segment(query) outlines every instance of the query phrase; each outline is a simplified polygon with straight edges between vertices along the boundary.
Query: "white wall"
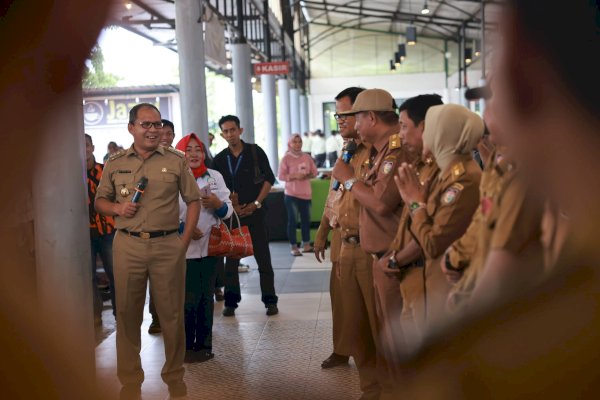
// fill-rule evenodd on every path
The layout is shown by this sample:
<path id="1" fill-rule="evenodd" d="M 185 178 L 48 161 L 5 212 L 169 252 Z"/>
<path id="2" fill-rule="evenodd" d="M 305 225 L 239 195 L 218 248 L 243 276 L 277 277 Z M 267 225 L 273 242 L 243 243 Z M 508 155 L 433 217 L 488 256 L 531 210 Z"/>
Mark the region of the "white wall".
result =
<path id="1" fill-rule="evenodd" d="M 427 73 L 425 74 L 407 74 L 352 77 L 329 78 L 311 79 L 310 84 L 310 130 L 323 129 L 323 103 L 332 102 L 337 94 L 344 89 L 351 86 L 357 86 L 367 88 L 381 88 L 390 92 L 394 98 L 405 98 L 428 93 L 436 93 L 442 96 L 444 102 L 459 102 L 459 94 L 455 88 L 458 84 L 458 77 L 456 73 L 448 79 L 449 90 L 445 89 L 445 73 Z M 481 71 L 471 70 L 468 73 L 468 81 L 470 87 L 478 86 L 478 82 L 481 75 Z"/>

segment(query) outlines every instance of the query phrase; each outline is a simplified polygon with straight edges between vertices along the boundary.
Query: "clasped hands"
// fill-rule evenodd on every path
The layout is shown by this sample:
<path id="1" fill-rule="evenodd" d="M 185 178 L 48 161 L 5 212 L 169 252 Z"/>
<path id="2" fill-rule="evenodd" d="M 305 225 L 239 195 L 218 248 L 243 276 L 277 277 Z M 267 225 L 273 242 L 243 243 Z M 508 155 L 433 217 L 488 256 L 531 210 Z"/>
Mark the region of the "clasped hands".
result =
<path id="1" fill-rule="evenodd" d="M 428 197 L 430 184 L 429 180 L 423 183 L 421 183 L 413 166 L 403 162 L 398 168 L 398 175 L 394 176 L 394 181 L 403 200 L 406 205 L 410 206 L 410 204 L 415 202 L 420 203 L 425 203 Z"/>

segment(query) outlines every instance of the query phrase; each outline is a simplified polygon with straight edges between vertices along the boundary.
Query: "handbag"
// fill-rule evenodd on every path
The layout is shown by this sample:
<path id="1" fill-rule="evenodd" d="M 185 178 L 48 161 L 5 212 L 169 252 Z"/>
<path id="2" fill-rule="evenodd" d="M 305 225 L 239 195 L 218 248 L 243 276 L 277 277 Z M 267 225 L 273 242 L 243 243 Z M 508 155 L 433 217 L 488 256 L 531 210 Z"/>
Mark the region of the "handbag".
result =
<path id="1" fill-rule="evenodd" d="M 237 228 L 233 229 L 233 216 L 230 220 L 229 228 L 219 219 L 219 224 L 211 227 L 208 250 L 208 256 L 215 256 L 237 258 L 237 259 L 254 255 L 251 237 L 247 226 L 241 226 L 239 217 L 234 210 L 234 214 L 238 224 Z"/>

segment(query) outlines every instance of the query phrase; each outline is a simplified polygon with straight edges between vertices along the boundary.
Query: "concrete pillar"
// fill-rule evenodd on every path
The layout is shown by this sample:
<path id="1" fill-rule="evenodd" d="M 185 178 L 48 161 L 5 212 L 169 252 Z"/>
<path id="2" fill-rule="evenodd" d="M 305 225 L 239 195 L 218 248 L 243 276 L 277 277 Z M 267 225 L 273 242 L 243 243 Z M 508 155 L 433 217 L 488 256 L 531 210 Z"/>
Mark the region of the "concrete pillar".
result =
<path id="1" fill-rule="evenodd" d="M 298 89 L 292 88 L 290 91 L 290 107 L 291 129 L 291 133 L 301 133 L 300 114 L 300 94 Z"/>
<path id="2" fill-rule="evenodd" d="M 35 171 L 33 175 L 33 202 L 36 269 L 36 276 L 32 276 L 36 281 L 39 306 L 37 312 L 42 316 L 47 317 L 54 327 L 60 327 L 61 341 L 77 347 L 71 358 L 76 358 L 80 376 L 94 376 L 95 368 L 93 306 L 90 241 L 89 236 L 84 128 L 81 89 L 76 88 L 61 98 L 60 103 L 48 105 L 55 109 L 48 123 L 53 134 L 41 134 L 37 147 Z"/>
<path id="3" fill-rule="evenodd" d="M 275 174 L 277 174 L 279 162 L 278 151 L 277 128 L 276 105 L 275 76 L 273 75 L 263 74 L 261 77 L 261 85 L 264 104 L 264 119 L 266 130 L 266 151 L 271 167 Z"/>
<path id="4" fill-rule="evenodd" d="M 241 126 L 244 130 L 242 139 L 246 142 L 251 143 L 255 143 L 254 134 L 254 121 L 251 74 L 251 57 L 249 45 L 245 43 L 231 44 L 232 60 L 232 70 L 235 93 L 236 113 L 241 122 Z"/>
<path id="5" fill-rule="evenodd" d="M 309 130 L 309 121 L 308 104 L 308 100 L 307 96 L 303 94 L 303 95 L 300 96 L 300 132 L 302 135 Z"/>
<path id="6" fill-rule="evenodd" d="M 280 125 L 281 129 L 281 144 L 287 144 L 292 134 L 291 129 L 290 104 L 290 96 L 289 83 L 287 78 L 282 78 L 278 80 L 278 90 L 280 109 L 280 115 L 281 121 Z"/>
<path id="7" fill-rule="evenodd" d="M 198 21 L 201 15 L 202 0 L 179 0 L 175 3 L 176 15 L 176 37 L 178 46 L 180 81 L 180 94 L 182 121 L 182 127 L 176 127 L 176 131 L 180 130 L 182 137 L 192 132 L 196 133 L 204 143 L 208 143 L 208 125 L 207 102 L 205 78 L 205 62 L 203 28 L 202 23 Z"/>

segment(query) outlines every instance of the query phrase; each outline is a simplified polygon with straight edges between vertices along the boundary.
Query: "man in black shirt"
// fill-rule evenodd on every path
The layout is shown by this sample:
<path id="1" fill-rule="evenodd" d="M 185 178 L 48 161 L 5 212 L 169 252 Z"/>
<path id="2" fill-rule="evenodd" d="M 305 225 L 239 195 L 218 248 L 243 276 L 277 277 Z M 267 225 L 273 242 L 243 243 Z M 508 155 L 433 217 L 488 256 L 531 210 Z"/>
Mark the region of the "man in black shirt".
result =
<path id="1" fill-rule="evenodd" d="M 251 235 L 254 251 L 254 256 L 257 262 L 260 275 L 260 283 L 263 303 L 267 309 L 266 315 L 274 315 L 278 313 L 277 303 L 278 299 L 275 292 L 274 283 L 274 275 L 268 243 L 268 236 L 265 218 L 265 211 L 262 207 L 262 203 L 267 196 L 275 180 L 266 155 L 258 145 L 245 143 L 239 138 L 243 132 L 238 116 L 228 115 L 222 117 L 219 121 L 222 136 L 228 143 L 228 147 L 215 156 L 213 162 L 213 168 L 222 174 L 226 184 L 232 193 L 231 197 L 234 208 L 240 219 L 242 225 L 247 225 Z M 238 270 L 239 259 L 227 258 L 225 264 L 225 307 L 223 311 L 223 316 L 233 316 L 241 298 Z"/>

